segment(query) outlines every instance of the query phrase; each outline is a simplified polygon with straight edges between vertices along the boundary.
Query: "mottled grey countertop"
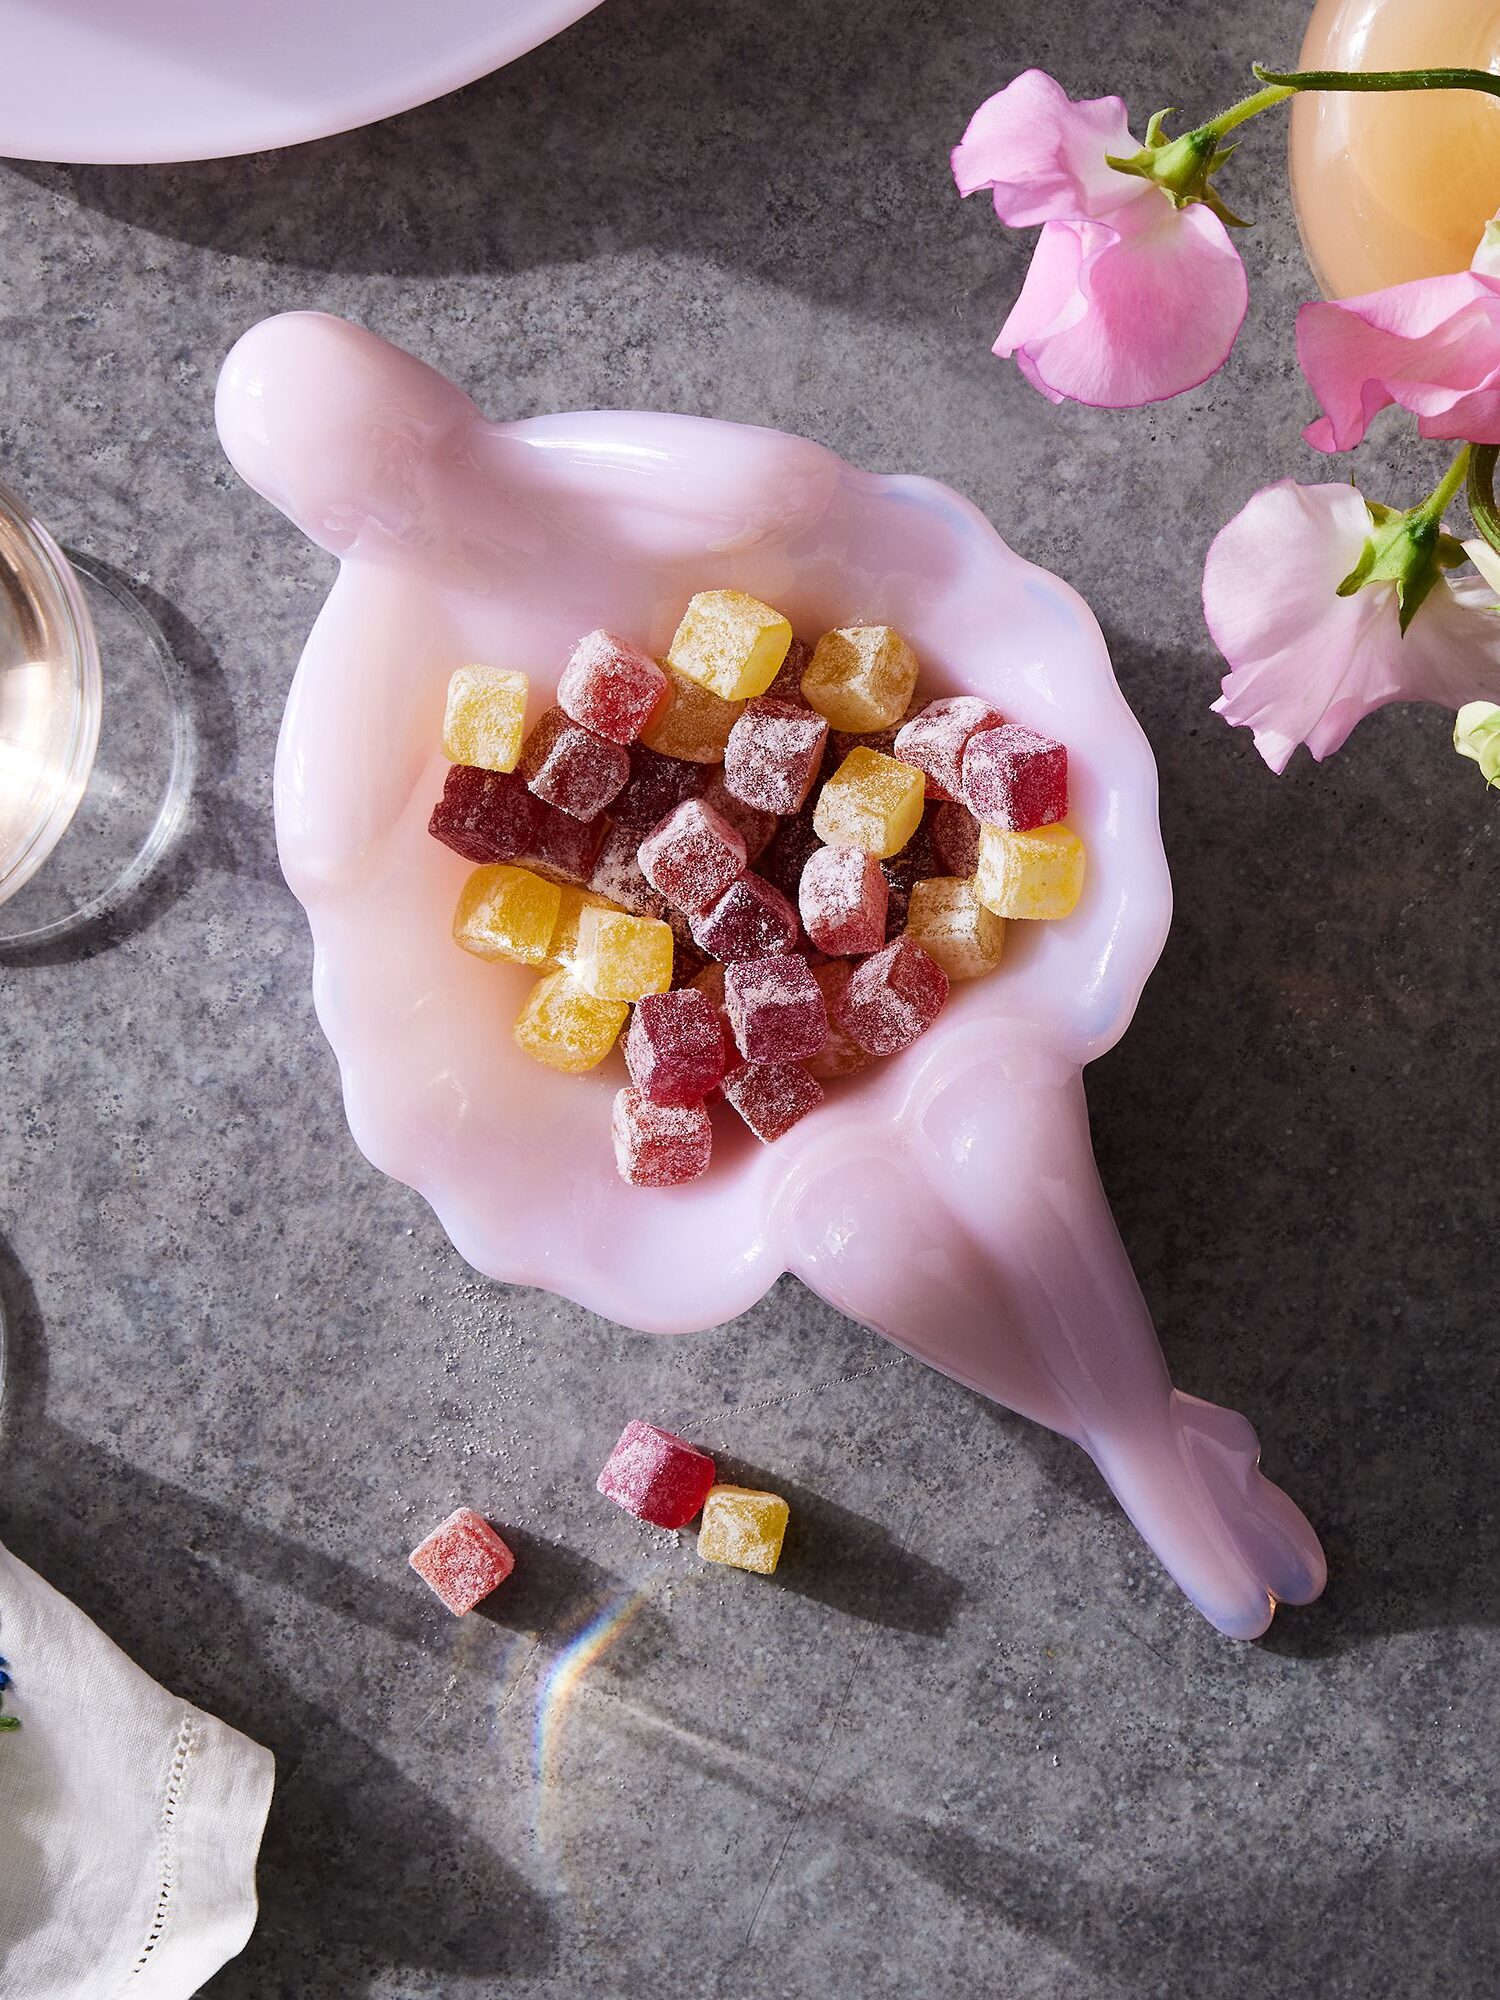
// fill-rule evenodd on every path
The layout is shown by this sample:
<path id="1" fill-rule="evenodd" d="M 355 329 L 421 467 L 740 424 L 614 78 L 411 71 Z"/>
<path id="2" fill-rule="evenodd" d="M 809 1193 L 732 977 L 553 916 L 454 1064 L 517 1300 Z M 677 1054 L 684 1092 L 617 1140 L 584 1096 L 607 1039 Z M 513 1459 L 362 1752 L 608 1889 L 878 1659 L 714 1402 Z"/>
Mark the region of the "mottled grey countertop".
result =
<path id="1" fill-rule="evenodd" d="M 1435 711 L 1386 711 L 1322 772 L 1302 758 L 1280 782 L 1207 711 L 1217 674 L 1196 601 L 1209 533 L 1268 477 L 1312 470 L 1290 324 L 1306 283 L 1280 179 L 1280 132 L 1255 131 L 1230 192 L 1255 214 L 1250 320 L 1228 371 L 1179 403 L 1116 417 L 1048 407 L 987 350 L 1028 251 L 950 190 L 944 155 L 975 103 L 1029 60 L 1085 90 L 1207 111 L 1234 93 L 1253 58 L 1292 55 L 1303 15 L 1289 0 L 1034 11 L 1018 5 L 610 0 L 559 40 L 460 95 L 365 132 L 271 157 L 149 170 L 0 168 L 0 470 L 60 532 L 140 583 L 183 657 L 207 751 L 194 827 L 163 879 L 108 937 L 1 973 L 3 1287 L 19 1354 L 0 1472 L 0 1531 L 161 1680 L 272 1746 L 279 1766 L 256 1936 L 209 1989 L 217 2000 L 432 1996 L 1171 1996 L 1491 1995 L 1496 1989 L 1497 1600 L 1494 1037 L 1500 966 L 1497 816 Z M 269 777 L 280 706 L 331 566 L 228 472 L 210 425 L 215 369 L 236 334 L 267 312 L 309 304 L 355 316 L 434 361 L 496 417 L 594 405 L 681 408 L 806 432 L 860 463 L 944 478 L 1091 599 L 1158 756 L 1178 915 L 1132 1032 L 1089 1078 L 1101 1168 L 1178 1380 L 1253 1417 L 1267 1461 L 1323 1531 L 1334 1574 L 1325 1600 L 1250 1647 L 1218 1639 L 1158 1572 L 1077 1453 L 901 1357 L 787 1280 L 735 1325 L 679 1342 L 627 1334 L 547 1296 L 476 1281 L 416 1196 L 378 1177 L 352 1146 L 309 998 L 307 929 L 274 860 Z M 674 1422 L 791 1495 L 797 1529 L 775 1584 L 703 1567 L 590 1495 L 599 1457 L 631 1413 Z M 492 1617 L 451 1622 L 404 1569 L 405 1549 L 461 1496 L 492 1510 L 524 1558 Z M 1418 498 L 1428 467 L 1390 431 L 1364 456 L 1385 499 Z"/>

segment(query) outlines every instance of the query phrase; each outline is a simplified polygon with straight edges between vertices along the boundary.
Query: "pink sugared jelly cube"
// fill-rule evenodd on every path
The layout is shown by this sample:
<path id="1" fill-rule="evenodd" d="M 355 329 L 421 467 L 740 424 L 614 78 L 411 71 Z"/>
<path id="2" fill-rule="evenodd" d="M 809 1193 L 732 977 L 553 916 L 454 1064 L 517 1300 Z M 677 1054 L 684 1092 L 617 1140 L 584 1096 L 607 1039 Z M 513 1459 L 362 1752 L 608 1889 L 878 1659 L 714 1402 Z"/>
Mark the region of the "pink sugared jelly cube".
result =
<path id="1" fill-rule="evenodd" d="M 668 757 L 637 743 L 630 751 L 630 778 L 610 806 L 611 817 L 617 826 L 635 832 L 638 839 L 653 829 L 683 800 L 700 795 L 713 774 L 710 767 L 681 759 Z"/>
<path id="2" fill-rule="evenodd" d="M 709 1168 L 712 1140 L 711 1124 L 705 1105 L 667 1106 L 655 1103 L 638 1088 L 621 1089 L 614 1101 L 611 1132 L 618 1171 L 624 1180 L 636 1187 L 663 1188 L 680 1185 L 701 1177 Z"/>
<path id="3" fill-rule="evenodd" d="M 668 690 L 666 675 L 651 657 L 621 638 L 601 629 L 583 636 L 574 647 L 557 686 L 557 705 L 572 721 L 600 736 L 621 745 L 633 743 Z"/>
<path id="4" fill-rule="evenodd" d="M 638 862 L 648 882 L 675 907 L 694 916 L 716 903 L 745 870 L 746 856 L 744 840 L 720 813 L 697 798 L 685 801 L 639 843 Z"/>
<path id="5" fill-rule="evenodd" d="M 885 940 L 889 885 L 877 857 L 856 849 L 821 847 L 809 857 L 801 875 L 798 894 L 802 924 L 812 945 L 831 955 L 860 954 L 877 950 Z"/>
<path id="6" fill-rule="evenodd" d="M 632 914 L 660 919 L 666 916 L 666 901 L 647 881 L 639 866 L 637 836 L 618 826 L 611 826 L 606 834 L 593 868 L 589 886 L 597 893 Z"/>
<path id="7" fill-rule="evenodd" d="M 912 940 L 903 934 L 857 966 L 836 1005 L 837 1023 L 858 1046 L 877 1056 L 894 1054 L 912 1044 L 935 1020 L 948 996 L 949 980 L 940 966 Z"/>
<path id="8" fill-rule="evenodd" d="M 693 936 L 701 948 L 725 963 L 768 956 L 794 950 L 800 932 L 796 910 L 781 892 L 759 875 L 748 872 L 740 877 L 708 911 L 693 920 Z"/>
<path id="9" fill-rule="evenodd" d="M 589 887 L 608 825 L 602 816 L 586 822 L 555 807 L 538 803 L 537 825 L 524 860 L 537 871 L 550 879 Z"/>
<path id="10" fill-rule="evenodd" d="M 785 815 L 797 812 L 806 800 L 821 767 L 828 737 L 827 721 L 809 707 L 764 697 L 749 701 L 730 732 L 724 758 L 724 780 L 728 789 L 747 804 L 762 811 Z"/>
<path id="11" fill-rule="evenodd" d="M 934 811 L 932 821 L 932 841 L 935 858 L 939 865 L 934 872 L 965 879 L 973 877 L 978 868 L 979 824 L 964 804 L 953 802 L 940 804 Z"/>
<path id="12" fill-rule="evenodd" d="M 970 738 L 963 754 L 962 799 L 980 822 L 1014 832 L 1027 831 L 1063 820 L 1068 810 L 1067 752 L 1063 745 L 1021 725 L 1011 724 L 979 732 Z"/>
<path id="13" fill-rule="evenodd" d="M 923 771 L 928 780 L 928 796 L 953 800 L 961 795 L 963 752 L 970 738 L 979 731 L 1002 727 L 1004 719 L 990 704 L 975 696 L 963 695 L 931 701 L 897 731 L 893 753 L 899 761 Z"/>
<path id="14" fill-rule="evenodd" d="M 798 1063 L 818 1054 L 827 1042 L 828 1026 L 823 994 L 804 958 L 788 952 L 729 964 L 725 972 L 725 1008 L 739 1052 L 748 1062 Z"/>
<path id="15" fill-rule="evenodd" d="M 597 1480 L 597 1490 L 635 1517 L 665 1530 L 680 1530 L 697 1516 L 717 1475 L 713 1458 L 674 1434 L 637 1419 L 627 1424 Z"/>
<path id="16" fill-rule="evenodd" d="M 508 863 L 525 856 L 535 834 L 539 812 L 538 803 L 518 775 L 456 764 L 446 774 L 443 793 L 430 818 L 429 833 L 465 858 L 476 863 Z"/>
<path id="17" fill-rule="evenodd" d="M 468 1507 L 459 1507 L 412 1551 L 408 1561 L 455 1616 L 463 1616 L 494 1591 L 513 1571 L 516 1557 L 488 1522 Z"/>
<path id="18" fill-rule="evenodd" d="M 630 753 L 618 743 L 611 742 L 572 722 L 560 707 L 545 712 L 525 739 L 518 768 L 535 796 L 580 820 L 592 820 L 619 795 L 630 774 Z"/>
<path id="19" fill-rule="evenodd" d="M 633 1083 L 647 1097 L 659 1105 L 687 1107 L 700 1103 L 721 1081 L 726 1065 L 726 1052 L 719 1010 L 708 994 L 690 985 L 667 993 L 643 996 L 635 1005 L 623 1046 L 626 1065 Z"/>
<path id="20" fill-rule="evenodd" d="M 823 1088 L 800 1063 L 745 1062 L 725 1076 L 722 1094 L 757 1138 L 768 1144 L 774 1142 L 824 1099 Z"/>

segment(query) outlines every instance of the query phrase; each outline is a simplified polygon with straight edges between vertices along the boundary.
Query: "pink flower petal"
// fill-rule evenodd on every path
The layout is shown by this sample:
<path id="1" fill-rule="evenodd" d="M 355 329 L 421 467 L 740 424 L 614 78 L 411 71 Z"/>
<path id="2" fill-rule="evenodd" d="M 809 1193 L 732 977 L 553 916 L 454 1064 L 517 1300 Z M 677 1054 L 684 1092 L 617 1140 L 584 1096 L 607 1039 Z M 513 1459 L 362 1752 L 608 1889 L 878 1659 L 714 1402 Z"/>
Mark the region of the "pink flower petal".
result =
<path id="1" fill-rule="evenodd" d="M 1297 329 L 1298 360 L 1325 413 L 1303 432 L 1308 443 L 1323 451 L 1350 449 L 1360 442 L 1376 412 L 1396 402 L 1419 418 L 1419 432 L 1430 437 L 1500 443 L 1500 281 L 1480 273 L 1467 272 L 1414 281 L 1345 301 L 1309 303 L 1299 310 Z"/>
<path id="2" fill-rule="evenodd" d="M 1105 155 L 1128 156 L 1139 149 L 1129 130 L 1126 108 L 1118 96 L 1073 103 L 1055 80 L 1040 70 L 1028 70 L 978 108 L 952 157 L 952 168 L 961 196 L 989 187 L 999 219 L 1013 227 L 1110 213 L 1154 191 L 1148 182 L 1107 167 Z"/>

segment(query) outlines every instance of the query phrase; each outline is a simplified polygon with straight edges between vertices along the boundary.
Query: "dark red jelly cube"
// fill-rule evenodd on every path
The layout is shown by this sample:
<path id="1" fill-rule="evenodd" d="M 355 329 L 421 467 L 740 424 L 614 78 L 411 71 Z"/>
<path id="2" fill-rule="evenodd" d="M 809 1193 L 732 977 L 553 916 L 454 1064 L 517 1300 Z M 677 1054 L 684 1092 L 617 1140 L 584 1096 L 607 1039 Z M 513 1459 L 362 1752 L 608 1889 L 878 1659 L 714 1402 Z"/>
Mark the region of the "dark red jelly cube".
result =
<path id="1" fill-rule="evenodd" d="M 750 1062 L 800 1062 L 819 1054 L 828 1039 L 828 1023 L 823 995 L 804 958 L 794 954 L 779 954 L 727 965 L 725 975 L 725 1008 L 740 1055 Z"/>
<path id="2" fill-rule="evenodd" d="M 630 777 L 611 805 L 610 814 L 616 825 L 642 837 L 656 826 L 684 800 L 702 794 L 714 774 L 710 766 L 668 757 L 637 744 L 630 751 Z"/>
<path id="3" fill-rule="evenodd" d="M 964 805 L 954 802 L 939 805 L 933 814 L 932 833 L 934 856 L 939 865 L 934 872 L 955 877 L 973 878 L 978 866 L 979 824 Z"/>
<path id="4" fill-rule="evenodd" d="M 656 661 L 621 637 L 599 629 L 578 640 L 558 682 L 557 706 L 577 724 L 617 744 L 632 744 L 667 693 L 668 680 Z"/>
<path id="5" fill-rule="evenodd" d="M 837 1024 L 859 1047 L 876 1056 L 891 1055 L 909 1046 L 933 1023 L 947 998 L 949 982 L 944 970 L 910 938 L 902 935 L 857 966 L 835 1007 Z"/>
<path id="6" fill-rule="evenodd" d="M 908 916 L 911 891 L 916 882 L 943 872 L 938 863 L 933 843 L 933 823 L 942 806 L 929 804 L 916 832 L 900 852 L 881 864 L 889 892 L 886 917 L 886 935 L 887 941 L 904 931 Z"/>
<path id="7" fill-rule="evenodd" d="M 744 1063 L 726 1075 L 722 1088 L 726 1099 L 757 1138 L 764 1143 L 773 1143 L 824 1100 L 823 1088 L 807 1069 L 798 1063 Z"/>
<path id="8" fill-rule="evenodd" d="M 704 804 L 710 806 L 738 832 L 745 845 L 747 865 L 753 865 L 773 839 L 781 822 L 775 813 L 756 809 L 737 798 L 728 790 L 722 769 L 714 769 L 708 785 L 701 795 Z"/>
<path id="9" fill-rule="evenodd" d="M 539 815 L 538 803 L 517 774 L 498 772 L 457 764 L 447 771 L 442 797 L 433 810 L 429 823 L 431 835 L 474 863 L 513 862 L 526 854 L 534 837 Z"/>
<path id="10" fill-rule="evenodd" d="M 594 891 L 633 914 L 661 919 L 666 915 L 666 901 L 647 881 L 639 866 L 636 836 L 617 826 L 611 826 L 603 841 L 591 875 L 590 886 Z"/>
<path id="11" fill-rule="evenodd" d="M 679 1530 L 695 1518 L 717 1476 L 714 1460 L 676 1435 L 637 1419 L 627 1424 L 598 1479 L 597 1490 L 637 1518 L 664 1529 Z"/>
<path id="12" fill-rule="evenodd" d="M 814 824 L 815 800 L 810 800 L 799 813 L 783 819 L 758 864 L 758 871 L 793 901 L 798 897 L 801 876 L 808 860 L 823 844 Z"/>
<path id="13" fill-rule="evenodd" d="M 971 736 L 963 754 L 962 800 L 981 822 L 1012 831 L 1026 831 L 1064 819 L 1068 806 L 1067 752 L 1063 745 L 1021 725 L 1009 724 Z"/>
<path id="14" fill-rule="evenodd" d="M 708 911 L 693 920 L 693 935 L 700 948 L 725 963 L 763 957 L 793 950 L 799 937 L 797 912 L 781 892 L 755 872 L 742 875 Z"/>
<path id="15" fill-rule="evenodd" d="M 614 1101 L 611 1130 L 617 1166 L 621 1177 L 635 1187 L 664 1188 L 683 1184 L 703 1176 L 710 1164 L 712 1137 L 710 1118 L 702 1103 L 686 1107 L 657 1105 L 639 1089 L 621 1089 Z"/>
<path id="16" fill-rule="evenodd" d="M 552 806 L 539 804 L 537 824 L 526 859 L 528 865 L 548 878 L 581 886 L 589 886 L 607 828 L 607 822 L 602 816 L 592 821 L 582 821 Z"/>
<path id="17" fill-rule="evenodd" d="M 647 995 L 636 1003 L 624 1043 L 625 1062 L 634 1085 L 654 1103 L 670 1106 L 689 1106 L 702 1101 L 721 1081 L 727 1060 L 719 1010 L 707 994 L 690 985 L 664 994 Z"/>
<path id="18" fill-rule="evenodd" d="M 763 697 L 749 701 L 730 731 L 724 759 L 724 785 L 746 804 L 762 811 L 785 815 L 797 812 L 804 804 L 821 768 L 828 737 L 827 721 L 809 707 Z"/>
<path id="19" fill-rule="evenodd" d="M 811 649 L 803 642 L 794 638 L 775 677 L 765 692 L 765 698 L 807 707 L 801 691 L 802 677 L 811 659 Z"/>
<path id="20" fill-rule="evenodd" d="M 831 955 L 859 954 L 877 950 L 885 940 L 889 885 L 878 858 L 858 850 L 822 847 L 809 857 L 799 883 L 799 907 L 803 927 L 812 945 Z"/>
<path id="21" fill-rule="evenodd" d="M 744 840 L 722 815 L 699 799 L 685 801 L 639 843 L 638 861 L 646 880 L 676 908 L 695 916 L 716 903 L 744 871 L 746 859 Z"/>
<path id="22" fill-rule="evenodd" d="M 629 751 L 577 725 L 558 707 L 544 713 L 526 739 L 518 768 L 535 796 L 580 820 L 593 820 L 620 794 L 630 775 Z"/>
<path id="23" fill-rule="evenodd" d="M 1002 727 L 1004 719 L 989 703 L 976 696 L 963 695 L 931 701 L 902 726 L 895 737 L 893 754 L 901 762 L 923 771 L 928 780 L 928 795 L 953 800 L 961 795 L 963 752 L 969 740 L 978 731 Z"/>

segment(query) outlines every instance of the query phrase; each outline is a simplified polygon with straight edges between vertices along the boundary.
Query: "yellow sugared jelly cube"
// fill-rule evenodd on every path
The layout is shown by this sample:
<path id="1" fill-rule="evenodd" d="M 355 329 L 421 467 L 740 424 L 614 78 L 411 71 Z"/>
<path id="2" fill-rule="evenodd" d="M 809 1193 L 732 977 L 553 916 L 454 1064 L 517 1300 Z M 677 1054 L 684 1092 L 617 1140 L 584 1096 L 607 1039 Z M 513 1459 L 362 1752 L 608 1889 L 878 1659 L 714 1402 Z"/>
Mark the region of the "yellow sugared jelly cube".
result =
<path id="1" fill-rule="evenodd" d="M 698 592 L 689 603 L 668 651 L 668 663 L 676 672 L 727 701 L 743 700 L 764 694 L 784 662 L 793 637 L 790 624 L 780 612 L 737 589 Z"/>
<path id="2" fill-rule="evenodd" d="M 697 1546 L 700 1558 L 763 1574 L 772 1574 L 777 1566 L 789 1517 L 787 1501 L 772 1493 L 718 1483 L 709 1489 L 703 1507 Z"/>
<path id="3" fill-rule="evenodd" d="M 449 681 L 443 736 L 444 753 L 451 762 L 502 772 L 513 771 L 520 757 L 529 684 L 525 674 L 478 665 L 460 667 Z"/>
<path id="4" fill-rule="evenodd" d="M 1001 960 L 1005 922 L 980 902 L 974 880 L 960 877 L 936 877 L 919 880 L 912 888 L 905 933 L 939 964 L 952 982 L 972 979 L 993 971 Z"/>
<path id="5" fill-rule="evenodd" d="M 567 883 L 559 886 L 560 902 L 558 914 L 542 965 L 543 970 L 565 969 L 577 959 L 580 924 L 584 908 L 617 909 L 618 905 L 596 892 Z"/>
<path id="6" fill-rule="evenodd" d="M 1052 824 L 1019 833 L 989 825 L 981 825 L 975 886 L 981 902 L 999 917 L 1033 920 L 1059 919 L 1069 915 L 1079 900 L 1085 876 L 1085 849 L 1080 836 L 1062 824 Z"/>
<path id="7" fill-rule="evenodd" d="M 722 763 L 730 732 L 744 707 L 743 701 L 727 701 L 675 670 L 668 662 L 661 662 L 668 679 L 668 695 L 639 739 L 646 747 L 662 755 L 699 763 Z"/>
<path id="8" fill-rule="evenodd" d="M 453 938 L 464 949 L 482 958 L 534 965 L 544 964 L 557 921 L 561 895 L 558 886 L 524 868 L 502 864 L 477 867 L 469 876 L 461 892 L 453 922 Z"/>
<path id="9" fill-rule="evenodd" d="M 886 728 L 903 718 L 915 690 L 919 668 L 915 654 L 902 636 L 891 627 L 875 626 L 834 630 L 820 637 L 801 682 L 802 697 L 838 731 L 867 734 Z"/>
<path id="10" fill-rule="evenodd" d="M 859 849 L 883 859 L 896 855 L 913 835 L 922 817 L 925 793 L 924 774 L 879 752 L 859 746 L 850 752 L 822 789 L 814 811 L 814 830 L 828 846 Z"/>
<path id="11" fill-rule="evenodd" d="M 634 1002 L 645 995 L 667 992 L 671 986 L 673 963 L 673 934 L 668 923 L 610 908 L 585 907 L 580 915 L 577 951 L 573 961 L 573 975 L 581 986 L 598 999 L 616 1002 Z"/>
<path id="12" fill-rule="evenodd" d="M 624 1003 L 600 999 L 587 993 L 569 971 L 556 971 L 541 978 L 533 988 L 514 1026 L 514 1039 L 526 1054 L 559 1071 L 578 1074 L 591 1070 L 609 1053 L 630 1011 Z"/>

